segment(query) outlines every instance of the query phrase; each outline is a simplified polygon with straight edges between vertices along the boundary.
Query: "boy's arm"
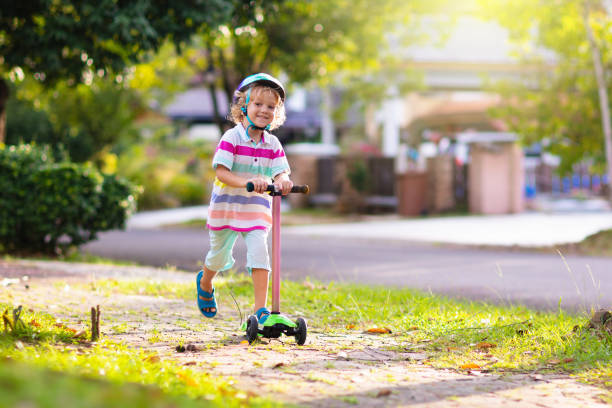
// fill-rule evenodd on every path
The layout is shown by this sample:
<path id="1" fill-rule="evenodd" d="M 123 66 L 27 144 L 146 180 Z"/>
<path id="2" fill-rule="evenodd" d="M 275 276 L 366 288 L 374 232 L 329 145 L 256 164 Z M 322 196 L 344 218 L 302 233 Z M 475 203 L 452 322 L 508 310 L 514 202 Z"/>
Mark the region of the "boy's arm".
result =
<path id="1" fill-rule="evenodd" d="M 293 182 L 290 180 L 288 172 L 283 172 L 275 176 L 274 180 L 274 184 L 280 189 L 283 195 L 287 195 L 291 190 L 293 186 Z"/>
<path id="2" fill-rule="evenodd" d="M 254 191 L 261 194 L 265 192 L 268 184 L 266 179 L 259 177 L 248 179 L 238 176 L 231 172 L 232 171 L 225 166 L 218 164 L 215 171 L 217 179 L 226 184 L 232 187 L 242 187 L 246 188 L 247 182 L 252 182 L 255 188 Z"/>

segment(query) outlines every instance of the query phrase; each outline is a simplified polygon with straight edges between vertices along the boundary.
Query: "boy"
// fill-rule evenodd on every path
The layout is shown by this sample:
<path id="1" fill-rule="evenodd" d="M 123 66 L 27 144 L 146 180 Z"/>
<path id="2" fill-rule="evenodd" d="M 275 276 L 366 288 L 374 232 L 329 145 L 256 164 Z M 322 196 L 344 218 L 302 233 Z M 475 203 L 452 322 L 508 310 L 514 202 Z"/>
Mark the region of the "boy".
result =
<path id="1" fill-rule="evenodd" d="M 274 183 L 284 196 L 289 193 L 293 184 L 289 178 L 290 170 L 282 147 L 278 139 L 266 131 L 280 127 L 285 119 L 285 91 L 283 85 L 275 78 L 267 74 L 260 73 L 249 76 L 242 81 L 235 93 L 231 109 L 231 118 L 237 125 L 222 136 L 213 159 L 216 176 L 210 203 L 207 223 L 210 239 L 210 249 L 206 257 L 203 270 L 199 272 L 196 279 L 198 295 L 197 299 L 198 307 L 205 317 L 214 317 L 218 309 L 212 281 L 217 272 L 231 268 L 235 262 L 232 253 L 238 235 L 243 235 L 247 248 L 247 268 L 251 274 L 254 287 L 254 311 L 261 325 L 271 313 L 266 307 L 270 264 L 267 245 L 267 235 L 272 223 L 271 210 L 271 197 L 264 193 L 268 184 Z M 255 188 L 253 192 L 246 192 L 247 182 L 252 182 Z"/>

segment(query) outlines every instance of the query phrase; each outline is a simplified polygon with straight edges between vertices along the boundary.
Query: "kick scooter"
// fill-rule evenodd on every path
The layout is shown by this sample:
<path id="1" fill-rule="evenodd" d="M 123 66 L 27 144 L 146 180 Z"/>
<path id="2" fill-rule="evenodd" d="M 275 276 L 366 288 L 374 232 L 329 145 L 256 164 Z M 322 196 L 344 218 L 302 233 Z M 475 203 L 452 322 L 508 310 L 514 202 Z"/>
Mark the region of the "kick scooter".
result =
<path id="1" fill-rule="evenodd" d="M 244 322 L 240 330 L 246 330 L 246 336 L 250 345 L 259 335 L 266 338 L 279 338 L 283 333 L 287 336 L 294 336 L 298 345 L 304 345 L 307 337 L 307 325 L 305 319 L 300 317 L 294 322 L 287 317 L 280 313 L 280 226 L 281 222 L 280 209 L 282 192 L 276 190 L 275 186 L 271 184 L 266 189 L 272 196 L 272 279 L 272 308 L 271 313 L 262 325 L 260 325 L 255 315 L 250 315 L 245 323 Z M 292 186 L 291 193 L 299 193 L 308 194 L 310 188 L 306 185 Z M 246 187 L 249 192 L 255 191 L 253 183 L 249 182 Z"/>

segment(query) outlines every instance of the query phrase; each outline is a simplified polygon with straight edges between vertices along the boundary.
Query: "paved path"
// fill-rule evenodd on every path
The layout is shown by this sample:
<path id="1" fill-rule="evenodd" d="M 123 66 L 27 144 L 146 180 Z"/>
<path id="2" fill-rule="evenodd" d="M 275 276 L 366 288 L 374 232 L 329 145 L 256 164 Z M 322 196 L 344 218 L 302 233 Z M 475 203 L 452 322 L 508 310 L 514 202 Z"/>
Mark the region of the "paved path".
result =
<path id="1" fill-rule="evenodd" d="M 150 268 L 61 263 L 57 262 L 0 261 L 0 276 L 10 276 L 18 282 L 0 290 L 0 301 L 50 313 L 59 321 L 76 330 L 84 330 L 88 320 L 84 318 L 90 305 L 101 305 L 102 315 L 101 333 L 105 339 L 142 350 L 167 363 L 204 371 L 216 377 L 227 377 L 236 388 L 249 396 L 264 393 L 279 402 L 309 407 L 399 407 L 511 407 L 515 408 L 606 407 L 600 396 L 610 396 L 609 391 L 580 383 L 568 374 L 540 372 L 500 372 L 492 373 L 462 370 L 457 368 L 434 369 L 428 361 L 431 357 L 420 345 L 406 340 L 400 332 L 390 336 L 375 336 L 356 331 L 328 333 L 313 322 L 310 328 L 307 343 L 304 347 L 297 347 L 290 338 L 283 341 L 266 341 L 250 346 L 243 343 L 244 336 L 238 332 L 239 318 L 228 296 L 221 299 L 219 318 L 207 320 L 200 315 L 191 298 L 151 296 L 139 292 L 131 293 L 100 289 L 92 290 L 100 279 L 154 279 L 160 281 L 186 282 L 186 274 Z M 179 342 L 192 347 L 191 351 L 178 353 L 174 350 Z M 27 275 L 29 279 L 27 288 L 21 278 Z M 187 281 L 194 284 L 191 276 Z"/>

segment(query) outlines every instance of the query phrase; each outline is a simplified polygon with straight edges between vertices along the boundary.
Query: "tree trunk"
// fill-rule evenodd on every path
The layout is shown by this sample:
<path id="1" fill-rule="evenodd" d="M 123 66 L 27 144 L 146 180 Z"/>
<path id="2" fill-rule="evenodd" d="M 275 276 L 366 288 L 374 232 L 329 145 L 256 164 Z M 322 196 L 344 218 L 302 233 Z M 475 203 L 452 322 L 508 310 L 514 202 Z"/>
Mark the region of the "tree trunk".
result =
<path id="1" fill-rule="evenodd" d="M 592 57 L 598 90 L 605 144 L 605 150 L 607 166 L 608 184 L 608 198 L 612 202 L 612 127 L 610 117 L 610 111 L 609 102 L 605 77 L 600 50 L 595 39 L 589 20 L 589 0 L 584 2 L 584 9 L 583 18 L 590 48 Z"/>
<path id="2" fill-rule="evenodd" d="M 208 84 L 209 93 L 210 91 L 213 107 L 213 119 L 218 128 L 221 135 L 225 132 L 224 125 L 224 120 L 221 119 L 220 111 L 217 96 L 217 88 L 216 81 L 213 81 Z M 212 54 L 212 47 L 210 43 L 207 46 L 207 55 L 208 69 L 214 70 L 214 62 Z"/>
<path id="3" fill-rule="evenodd" d="M 8 100 L 10 92 L 9 93 L 9 88 L 7 83 L 5 79 L 0 78 L 0 143 L 4 143 L 5 139 L 6 131 L 6 104 Z"/>

